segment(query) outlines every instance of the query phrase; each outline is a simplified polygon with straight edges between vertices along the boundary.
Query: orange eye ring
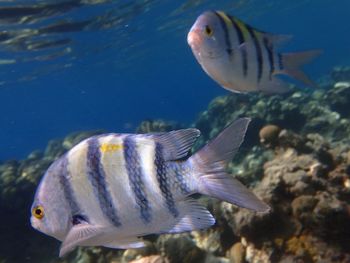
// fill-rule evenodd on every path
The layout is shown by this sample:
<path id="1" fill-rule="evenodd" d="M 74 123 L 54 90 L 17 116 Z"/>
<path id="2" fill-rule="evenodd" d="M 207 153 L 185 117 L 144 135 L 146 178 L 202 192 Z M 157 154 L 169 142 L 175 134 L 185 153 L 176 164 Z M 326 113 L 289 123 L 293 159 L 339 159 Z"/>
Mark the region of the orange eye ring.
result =
<path id="1" fill-rule="evenodd" d="M 42 206 L 39 205 L 35 207 L 32 210 L 32 214 L 35 218 L 40 219 L 42 219 L 44 216 L 44 210 Z"/>
<path id="2" fill-rule="evenodd" d="M 210 37 L 212 36 L 214 32 L 212 28 L 208 25 L 206 25 L 204 31 L 207 36 Z"/>

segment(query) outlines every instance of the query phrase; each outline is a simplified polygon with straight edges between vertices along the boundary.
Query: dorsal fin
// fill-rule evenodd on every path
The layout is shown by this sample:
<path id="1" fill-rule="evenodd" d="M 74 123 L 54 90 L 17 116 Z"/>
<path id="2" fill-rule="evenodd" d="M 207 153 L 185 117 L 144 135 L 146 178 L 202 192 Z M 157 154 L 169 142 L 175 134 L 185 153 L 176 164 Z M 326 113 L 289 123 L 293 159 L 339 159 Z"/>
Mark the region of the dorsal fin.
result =
<path id="1" fill-rule="evenodd" d="M 163 147 L 164 159 L 165 161 L 176 160 L 186 157 L 189 151 L 192 147 L 197 138 L 200 136 L 200 130 L 193 128 L 188 129 L 184 129 L 163 133 L 154 134 L 152 135 L 156 142 L 160 143 Z"/>
<path id="2" fill-rule="evenodd" d="M 264 31 L 252 26 L 248 24 L 236 17 L 226 14 L 225 14 L 227 18 L 228 18 L 238 27 L 240 32 L 242 33 L 242 37 L 246 40 L 248 39 L 250 34 L 248 30 L 252 30 L 260 39 L 264 37 L 269 40 L 268 41 L 268 42 L 273 44 L 273 46 L 279 46 L 285 43 L 286 43 L 292 39 L 292 36 L 290 35 L 275 34 Z M 221 12 L 219 13 L 223 14 L 225 13 Z"/>
<path id="3" fill-rule="evenodd" d="M 271 43 L 276 47 L 278 47 L 289 42 L 293 37 L 292 35 L 288 35 L 276 34 L 269 33 L 260 31 L 259 33 L 263 35 L 263 37 L 267 38 L 269 42 L 270 43 Z"/>

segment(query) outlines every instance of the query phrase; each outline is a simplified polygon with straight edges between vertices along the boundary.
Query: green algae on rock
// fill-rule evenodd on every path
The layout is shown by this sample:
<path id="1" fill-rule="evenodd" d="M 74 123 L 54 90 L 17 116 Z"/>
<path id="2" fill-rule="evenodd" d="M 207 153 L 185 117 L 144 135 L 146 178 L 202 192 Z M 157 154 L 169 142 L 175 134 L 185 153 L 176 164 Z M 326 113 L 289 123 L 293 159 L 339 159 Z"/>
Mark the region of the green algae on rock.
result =
<path id="1" fill-rule="evenodd" d="M 136 129 L 136 133 L 143 133 L 162 132 L 166 132 L 179 129 L 184 128 L 183 126 L 179 124 L 180 123 L 166 121 L 158 119 L 159 120 L 148 120 L 142 121 L 138 127 Z"/>

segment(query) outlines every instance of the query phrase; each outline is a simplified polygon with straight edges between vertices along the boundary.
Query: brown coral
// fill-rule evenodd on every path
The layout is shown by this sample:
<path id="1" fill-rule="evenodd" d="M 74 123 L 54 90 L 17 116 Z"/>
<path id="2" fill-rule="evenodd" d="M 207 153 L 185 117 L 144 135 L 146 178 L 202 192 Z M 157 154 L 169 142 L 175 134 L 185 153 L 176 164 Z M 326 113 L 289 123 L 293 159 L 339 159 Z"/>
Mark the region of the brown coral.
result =
<path id="1" fill-rule="evenodd" d="M 266 145 L 272 145 L 276 143 L 278 138 L 279 132 L 280 134 L 281 129 L 279 126 L 271 124 L 269 124 L 261 128 L 259 132 L 260 142 Z"/>

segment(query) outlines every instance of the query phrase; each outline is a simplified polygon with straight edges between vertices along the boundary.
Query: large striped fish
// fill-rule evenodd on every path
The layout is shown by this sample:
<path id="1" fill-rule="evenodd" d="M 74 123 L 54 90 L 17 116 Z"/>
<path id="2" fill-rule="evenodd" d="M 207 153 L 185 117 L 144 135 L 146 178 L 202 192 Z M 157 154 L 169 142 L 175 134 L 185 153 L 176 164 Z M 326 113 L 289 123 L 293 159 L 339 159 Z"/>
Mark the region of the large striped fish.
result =
<path id="1" fill-rule="evenodd" d="M 288 40 L 289 36 L 275 35 L 258 30 L 248 25 L 236 18 L 228 15 L 220 11 L 207 11 L 198 17 L 188 34 L 187 40 L 197 60 L 207 74 L 223 87 L 231 91 L 244 93 L 252 91 L 261 91 L 265 93 L 282 93 L 288 91 L 288 84 L 275 77 L 282 74 L 290 76 L 304 83 L 309 86 L 316 86 L 301 70 L 300 67 L 320 54 L 319 50 L 308 51 L 304 52 L 283 54 L 276 51 L 276 49 L 280 43 Z"/>
<path id="2" fill-rule="evenodd" d="M 189 196 L 195 193 L 205 194 L 255 211 L 264 212 L 270 208 L 239 182 L 224 172 L 226 163 L 230 161 L 244 139 L 249 119 L 242 118 L 230 125 L 213 140 L 192 156 L 188 157 L 188 153 L 200 133 L 197 129 L 188 129 L 156 134 L 106 134 L 89 138 L 81 142 L 52 164 L 45 174 L 38 187 L 31 210 L 31 223 L 34 228 L 61 241 L 60 257 L 79 246 L 103 246 L 113 248 L 135 248 L 145 246 L 139 237 L 150 234 L 175 233 L 210 227 L 216 222 L 209 211 Z"/>

